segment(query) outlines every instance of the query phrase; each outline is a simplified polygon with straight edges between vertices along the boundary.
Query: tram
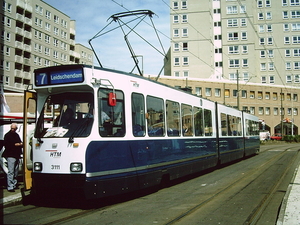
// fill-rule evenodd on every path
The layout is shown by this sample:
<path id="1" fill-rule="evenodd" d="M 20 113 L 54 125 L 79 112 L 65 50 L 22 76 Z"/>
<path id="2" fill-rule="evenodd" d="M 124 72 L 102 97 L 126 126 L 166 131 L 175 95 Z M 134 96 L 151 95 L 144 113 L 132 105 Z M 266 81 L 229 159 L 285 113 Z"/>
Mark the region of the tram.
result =
<path id="1" fill-rule="evenodd" d="M 88 199 L 99 198 L 131 192 L 150 187 L 210 168 L 255 154 L 260 149 L 258 118 L 249 114 L 185 92 L 135 74 L 78 64 L 43 68 L 35 70 L 34 77 L 33 91 L 25 91 L 24 118 L 26 114 L 27 100 L 36 102 L 36 126 L 32 141 L 32 147 L 24 149 L 25 155 L 32 160 L 32 166 L 25 166 L 31 164 L 24 162 L 25 187 L 32 190 L 36 193 L 52 193 L 56 191 L 70 193 L 71 190 Z"/>

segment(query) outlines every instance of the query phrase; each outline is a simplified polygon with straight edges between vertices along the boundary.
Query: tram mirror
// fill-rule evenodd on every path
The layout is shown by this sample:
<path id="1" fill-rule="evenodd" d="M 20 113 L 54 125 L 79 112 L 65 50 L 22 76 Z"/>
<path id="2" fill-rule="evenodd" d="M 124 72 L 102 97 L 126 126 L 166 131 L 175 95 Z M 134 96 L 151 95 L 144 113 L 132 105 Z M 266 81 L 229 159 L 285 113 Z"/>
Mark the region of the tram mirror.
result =
<path id="1" fill-rule="evenodd" d="M 116 106 L 116 93 L 112 92 L 109 93 L 108 102 L 109 106 Z"/>

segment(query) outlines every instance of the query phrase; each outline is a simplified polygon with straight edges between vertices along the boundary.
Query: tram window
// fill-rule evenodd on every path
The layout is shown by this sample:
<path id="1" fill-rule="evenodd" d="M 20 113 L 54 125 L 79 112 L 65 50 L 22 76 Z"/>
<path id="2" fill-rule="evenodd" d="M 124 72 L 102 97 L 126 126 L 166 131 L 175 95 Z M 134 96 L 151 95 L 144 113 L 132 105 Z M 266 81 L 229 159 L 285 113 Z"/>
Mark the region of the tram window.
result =
<path id="1" fill-rule="evenodd" d="M 148 135 L 151 136 L 164 136 L 165 131 L 164 126 L 164 103 L 162 99 L 150 96 L 147 96 L 146 103 L 147 101 L 147 112 L 146 116 L 148 128 Z"/>
<path id="2" fill-rule="evenodd" d="M 181 105 L 182 119 L 182 130 L 183 136 L 193 136 L 193 117 L 192 112 L 193 114 L 192 107 L 193 106 L 183 104 Z"/>
<path id="3" fill-rule="evenodd" d="M 145 136 L 145 106 L 144 97 L 142 94 L 134 93 L 132 95 L 132 125 L 133 135 L 137 137 L 141 137 Z"/>
<path id="4" fill-rule="evenodd" d="M 212 136 L 213 132 L 212 123 L 212 114 L 211 110 L 205 109 L 204 110 L 204 124 L 205 136 Z"/>
<path id="5" fill-rule="evenodd" d="M 194 107 L 193 112 L 194 110 L 193 116 L 194 114 L 194 122 L 195 132 L 195 136 L 203 136 L 204 132 L 203 119 L 203 109 L 198 107 Z"/>
<path id="6" fill-rule="evenodd" d="M 125 119 L 124 100 L 124 96 L 123 92 L 116 90 L 115 89 L 116 97 L 116 105 L 112 107 L 109 103 L 109 94 L 113 91 L 110 89 L 99 88 L 98 97 L 99 110 L 98 114 L 99 118 L 99 131 L 101 136 L 104 137 L 117 137 L 124 136 L 125 134 Z"/>
<path id="7" fill-rule="evenodd" d="M 237 136 L 241 136 L 242 134 L 241 117 L 240 119 L 240 117 L 236 117 L 236 124 L 235 122 L 236 126 Z"/>
<path id="8" fill-rule="evenodd" d="M 227 135 L 229 136 L 233 136 L 233 116 L 229 115 L 227 115 Z"/>
<path id="9" fill-rule="evenodd" d="M 172 102 L 174 101 L 167 100 L 166 103 L 166 114 L 167 132 L 168 136 L 180 136 L 180 107 L 178 102 Z"/>
<path id="10" fill-rule="evenodd" d="M 44 108 L 40 116 L 36 127 L 35 136 L 38 137 L 50 138 L 55 137 L 85 137 L 89 135 L 91 131 L 92 125 L 94 120 L 93 109 L 93 95 L 90 93 L 78 93 L 70 92 L 66 93 L 51 95 L 49 96 L 45 103 Z"/>
<path id="11" fill-rule="evenodd" d="M 226 136 L 228 135 L 227 132 L 228 132 L 227 127 L 227 115 L 223 113 L 221 113 L 221 130 L 222 136 Z"/>

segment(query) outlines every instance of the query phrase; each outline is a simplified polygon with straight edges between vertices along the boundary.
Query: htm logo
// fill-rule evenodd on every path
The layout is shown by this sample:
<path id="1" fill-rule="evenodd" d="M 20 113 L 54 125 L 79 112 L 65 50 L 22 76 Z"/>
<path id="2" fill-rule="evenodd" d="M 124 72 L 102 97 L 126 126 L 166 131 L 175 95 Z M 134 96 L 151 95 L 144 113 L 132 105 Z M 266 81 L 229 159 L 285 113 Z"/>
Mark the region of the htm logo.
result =
<path id="1" fill-rule="evenodd" d="M 61 157 L 61 154 L 63 153 L 59 152 L 50 152 L 50 157 L 55 157 L 53 158 Z"/>

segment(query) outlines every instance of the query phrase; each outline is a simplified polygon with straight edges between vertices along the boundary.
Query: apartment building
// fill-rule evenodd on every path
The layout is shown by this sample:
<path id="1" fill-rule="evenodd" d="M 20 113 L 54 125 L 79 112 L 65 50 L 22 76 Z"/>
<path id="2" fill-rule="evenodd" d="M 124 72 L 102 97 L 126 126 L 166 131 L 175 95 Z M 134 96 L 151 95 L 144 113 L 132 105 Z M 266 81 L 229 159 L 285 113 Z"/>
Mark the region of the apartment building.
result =
<path id="1" fill-rule="evenodd" d="M 4 86 L 5 92 L 22 92 L 28 85 L 32 83 L 33 71 L 37 68 L 64 64 L 83 63 L 92 65 L 92 50 L 75 42 L 75 21 L 70 19 L 70 17 L 56 9 L 41 0 L 2 0 L 2 8 L 1 13 L 2 21 L 0 29 L 1 31 L 1 47 L 0 70 L 0 81 Z"/>
<path id="2" fill-rule="evenodd" d="M 286 128 L 283 132 L 287 134 L 296 132 L 290 130 L 298 126 L 298 106 L 300 65 L 300 0 L 259 0 L 255 1 L 237 0 L 170 0 L 170 8 L 171 46 L 169 54 L 170 63 L 165 70 L 165 80 L 169 76 L 174 85 L 188 80 L 194 94 L 198 94 L 213 100 L 237 107 L 239 103 L 235 100 L 240 99 L 240 109 L 247 110 L 263 119 L 270 128 L 270 132 L 280 132 L 277 125 L 284 119 Z M 236 88 L 239 82 L 244 84 L 240 88 Z"/>

